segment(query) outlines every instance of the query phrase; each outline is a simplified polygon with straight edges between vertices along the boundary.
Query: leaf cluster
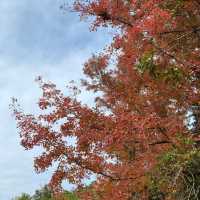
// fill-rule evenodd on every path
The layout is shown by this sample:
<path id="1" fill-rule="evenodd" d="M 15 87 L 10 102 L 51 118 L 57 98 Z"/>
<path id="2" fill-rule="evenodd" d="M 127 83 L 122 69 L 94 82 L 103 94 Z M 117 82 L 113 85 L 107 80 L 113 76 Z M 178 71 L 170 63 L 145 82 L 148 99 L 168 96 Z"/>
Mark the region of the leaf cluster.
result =
<path id="1" fill-rule="evenodd" d="M 167 83 L 175 84 L 176 85 L 180 83 L 185 80 L 186 80 L 187 77 L 181 69 L 174 65 L 168 66 L 163 67 L 156 64 L 155 65 L 156 55 L 153 54 L 155 53 L 149 52 L 147 52 L 140 58 L 138 63 L 136 66 L 137 70 L 143 75 L 144 73 L 148 73 L 153 79 L 166 82 Z"/>
<path id="2" fill-rule="evenodd" d="M 192 200 L 196 200 L 200 199 L 200 168 L 199 170 L 200 162 L 200 153 L 199 148 L 197 148 L 191 140 L 182 137 L 180 140 L 180 146 L 173 148 L 159 157 L 159 161 L 156 167 L 150 175 L 149 188 L 150 200 L 185 200 L 189 199 Z"/>

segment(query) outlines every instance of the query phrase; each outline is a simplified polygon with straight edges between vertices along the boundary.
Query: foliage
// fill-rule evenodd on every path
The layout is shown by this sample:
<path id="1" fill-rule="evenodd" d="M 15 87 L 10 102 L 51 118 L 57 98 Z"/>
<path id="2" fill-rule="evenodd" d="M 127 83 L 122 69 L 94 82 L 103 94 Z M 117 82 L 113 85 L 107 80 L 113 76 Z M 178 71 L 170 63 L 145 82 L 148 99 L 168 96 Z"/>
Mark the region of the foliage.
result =
<path id="1" fill-rule="evenodd" d="M 67 191 L 64 191 L 63 193 L 56 196 L 53 196 L 53 194 L 51 190 L 50 190 L 48 186 L 45 186 L 40 189 L 35 191 L 35 193 L 31 196 L 28 194 L 24 193 L 20 196 L 13 199 L 14 200 L 78 200 L 78 199 L 75 193 Z"/>
<path id="2" fill-rule="evenodd" d="M 28 194 L 24 193 L 19 196 L 14 198 L 13 200 L 31 200 L 31 196 Z"/>
<path id="3" fill-rule="evenodd" d="M 196 141 L 199 137 L 197 133 L 192 135 L 185 123 L 187 113 L 191 106 L 199 102 L 200 92 L 200 71 L 199 67 L 200 61 L 200 5 L 198 0 L 75 0 L 73 6 L 74 10 L 80 13 L 81 17 L 94 16 L 91 30 L 95 30 L 100 26 L 106 27 L 110 26 L 117 30 L 111 45 L 98 55 L 93 55 L 85 64 L 83 70 L 86 77 L 82 84 L 86 90 L 96 93 L 95 106 L 91 107 L 80 102 L 76 96 L 65 96 L 52 82 L 46 83 L 39 76 L 38 81 L 43 92 L 38 104 L 41 110 L 40 115 L 25 114 L 14 102 L 13 108 L 20 132 L 21 144 L 28 150 L 40 145 L 44 150 L 40 157 L 35 158 L 35 168 L 38 173 L 47 170 L 52 164 L 57 163 L 57 169 L 52 176 L 50 184 L 56 194 L 62 190 L 62 181 L 67 180 L 81 187 L 84 180 L 94 174 L 97 180 L 93 183 L 90 189 L 80 193 L 81 199 L 122 200 L 131 200 L 136 199 L 145 200 L 152 197 L 148 187 L 148 175 L 158 163 L 157 158 L 159 154 L 167 153 L 162 161 L 166 167 L 174 170 L 169 172 L 162 168 L 159 173 L 166 178 L 165 185 L 169 184 L 178 173 L 183 173 L 182 168 L 189 169 L 195 164 L 190 160 L 198 158 L 197 149 L 179 152 L 180 139 L 175 136 L 179 133 L 182 137 Z M 162 197 L 162 183 L 155 187 L 158 194 Z M 73 145 L 67 141 L 71 137 L 77 142 Z M 179 185 L 176 181 L 176 192 L 180 189 Z M 79 89 L 75 87 L 73 92 L 77 93 Z"/>
<path id="4" fill-rule="evenodd" d="M 71 192 L 65 191 L 63 196 L 67 199 L 64 200 L 78 200 L 78 198 L 76 194 Z"/>
<path id="5" fill-rule="evenodd" d="M 34 195 L 32 197 L 33 200 L 52 200 L 53 195 L 52 194 L 51 190 L 46 186 L 45 186 L 39 190 L 36 190 Z"/>
<path id="6" fill-rule="evenodd" d="M 141 59 L 139 61 L 138 65 L 136 65 L 136 67 L 143 76 L 146 71 L 151 77 L 155 79 L 164 81 L 168 83 L 175 84 L 175 85 L 179 84 L 189 78 L 181 69 L 177 67 L 172 65 L 167 67 L 168 68 L 163 69 L 158 65 L 155 64 L 153 60 L 154 58 L 154 57 L 153 53 L 149 52 L 148 53 L 143 55 Z"/>
<path id="7" fill-rule="evenodd" d="M 173 148 L 169 151 L 160 156 L 158 165 L 151 174 L 150 183 L 150 187 L 149 188 L 151 192 L 152 199 L 159 199 L 157 200 L 168 199 L 185 200 L 189 199 L 192 200 L 196 200 L 200 199 L 200 192 L 199 188 L 200 182 L 200 171 L 199 167 L 200 163 L 200 151 L 192 141 L 184 138 L 180 144 L 177 148 Z"/>

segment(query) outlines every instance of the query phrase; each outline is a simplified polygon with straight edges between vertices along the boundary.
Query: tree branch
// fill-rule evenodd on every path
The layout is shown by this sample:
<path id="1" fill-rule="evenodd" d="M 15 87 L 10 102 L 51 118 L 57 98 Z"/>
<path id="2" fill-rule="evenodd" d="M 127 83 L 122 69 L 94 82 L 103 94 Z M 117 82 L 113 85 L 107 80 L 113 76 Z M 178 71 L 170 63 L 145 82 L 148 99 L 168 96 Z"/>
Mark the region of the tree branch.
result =
<path id="1" fill-rule="evenodd" d="M 166 140 L 160 140 L 162 141 L 158 141 L 151 143 L 148 144 L 151 145 L 153 146 L 153 145 L 166 144 L 171 144 L 173 142 Z"/>
<path id="2" fill-rule="evenodd" d="M 121 181 L 130 180 L 134 180 L 140 178 L 144 176 L 144 174 L 133 177 L 115 177 L 106 173 L 102 171 L 98 171 L 92 167 L 88 166 L 87 166 L 80 161 L 81 160 L 76 158 L 73 160 L 75 164 L 82 168 L 86 170 L 88 170 L 94 173 L 102 176 L 106 178 L 108 178 L 112 181 Z"/>

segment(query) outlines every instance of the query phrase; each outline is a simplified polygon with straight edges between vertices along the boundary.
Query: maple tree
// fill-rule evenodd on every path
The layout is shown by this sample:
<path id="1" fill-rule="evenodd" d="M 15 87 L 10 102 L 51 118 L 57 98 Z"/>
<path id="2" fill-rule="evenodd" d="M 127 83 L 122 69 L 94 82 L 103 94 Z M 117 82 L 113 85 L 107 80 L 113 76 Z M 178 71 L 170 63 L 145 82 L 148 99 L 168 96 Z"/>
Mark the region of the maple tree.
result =
<path id="1" fill-rule="evenodd" d="M 58 164 L 57 168 L 52 177 L 50 185 L 57 192 L 61 190 L 62 181 L 65 180 L 81 186 L 84 179 L 96 174 L 96 181 L 91 185 L 96 191 L 88 190 L 80 193 L 80 199 L 116 199 L 120 200 L 143 199 L 149 199 L 148 180 L 148 173 L 152 171 L 158 162 L 157 157 L 173 148 L 178 148 L 181 144 L 178 134 L 193 141 L 198 140 L 198 128 L 195 134 L 188 128 L 186 116 L 191 107 L 199 105 L 200 67 L 200 5 L 199 0 L 75 0 L 73 6 L 74 10 L 80 13 L 81 17 L 93 16 L 94 20 L 91 26 L 91 30 L 96 30 L 99 26 L 112 27 L 115 31 L 111 45 L 98 55 L 93 55 L 85 64 L 83 69 L 86 79 L 81 81 L 86 90 L 96 93 L 95 106 L 91 107 L 82 103 L 75 97 L 66 96 L 52 83 L 44 83 L 41 78 L 38 78 L 43 94 L 38 103 L 41 110 L 45 112 L 37 116 L 30 114 L 26 114 L 18 108 L 14 106 L 14 112 L 20 130 L 21 144 L 27 149 L 31 149 L 37 146 L 43 147 L 44 153 L 35 159 L 35 168 L 37 172 L 43 172 L 54 163 Z M 69 142 L 70 137 L 76 139 L 75 145 Z"/>

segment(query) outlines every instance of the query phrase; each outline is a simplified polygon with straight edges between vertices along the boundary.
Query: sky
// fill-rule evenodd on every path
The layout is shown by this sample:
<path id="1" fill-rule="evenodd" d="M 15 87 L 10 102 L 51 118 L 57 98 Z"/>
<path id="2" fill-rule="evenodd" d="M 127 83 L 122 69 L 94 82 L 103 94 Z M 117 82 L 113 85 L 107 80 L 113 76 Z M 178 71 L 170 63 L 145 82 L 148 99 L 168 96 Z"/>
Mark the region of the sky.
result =
<path id="1" fill-rule="evenodd" d="M 59 7 L 68 0 L 0 0 L 0 90 L 1 94 L 0 99 L 0 192 L 0 200 L 8 200 L 24 192 L 31 194 L 49 181 L 52 173 L 52 169 L 42 174 L 35 174 L 33 166 L 33 159 L 38 154 L 37 150 L 29 151 L 25 151 L 20 144 L 19 136 L 15 121 L 11 113 L 9 106 L 12 97 L 17 97 L 23 109 L 28 113 L 34 113 L 37 107 L 37 101 L 41 94 L 39 87 L 34 81 L 37 76 L 42 76 L 45 81 L 49 80 L 55 83 L 59 89 L 65 90 L 65 87 L 70 80 L 77 80 L 83 77 L 82 70 L 83 63 L 94 53 L 100 52 L 106 44 L 110 41 L 111 35 L 103 30 L 96 32 L 90 32 L 88 23 L 80 21 L 79 16 L 75 13 L 65 12 Z M 81 97 L 83 102 L 90 103 L 90 96 L 86 93 Z M 67 189 L 71 188 L 70 184 L 65 184 Z"/>

